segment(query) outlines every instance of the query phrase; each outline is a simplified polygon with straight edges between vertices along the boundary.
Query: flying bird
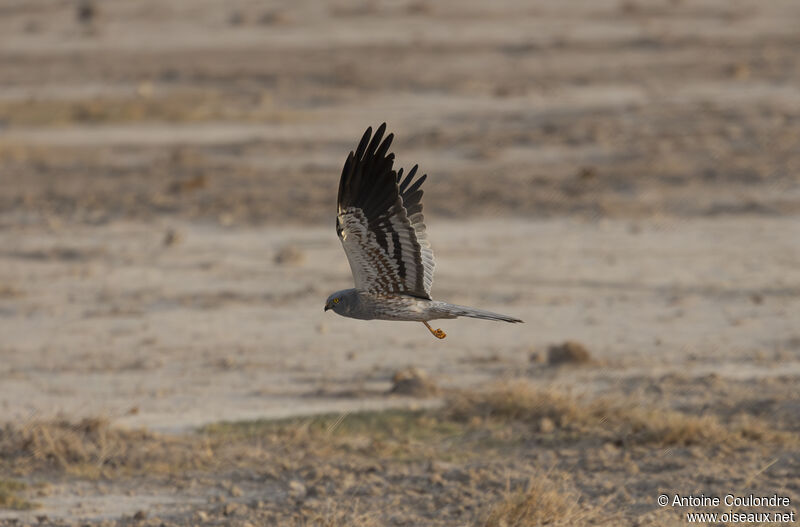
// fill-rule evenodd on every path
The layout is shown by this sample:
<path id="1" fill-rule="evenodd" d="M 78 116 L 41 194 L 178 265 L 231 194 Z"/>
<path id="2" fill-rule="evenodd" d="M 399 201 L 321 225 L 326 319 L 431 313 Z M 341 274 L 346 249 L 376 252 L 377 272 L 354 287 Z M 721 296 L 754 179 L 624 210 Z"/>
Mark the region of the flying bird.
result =
<path id="1" fill-rule="evenodd" d="M 437 319 L 452 319 L 460 316 L 517 323 L 524 321 L 513 317 L 475 308 L 456 305 L 431 299 L 431 291 L 435 262 L 426 233 L 421 200 L 423 193 L 421 186 L 427 175 L 415 178 L 418 168 L 417 164 L 403 178 L 403 169 L 393 170 L 394 154 L 389 152 L 394 134 L 383 137 L 387 126 L 383 122 L 373 136 L 371 127 L 367 128 L 355 152 L 351 151 L 346 159 L 339 184 L 336 229 L 351 267 L 355 288 L 338 291 L 327 297 L 324 310 L 330 309 L 342 316 L 365 320 L 421 321 L 436 338 L 443 339 L 447 336 L 441 329 L 433 329 L 427 322 Z"/>

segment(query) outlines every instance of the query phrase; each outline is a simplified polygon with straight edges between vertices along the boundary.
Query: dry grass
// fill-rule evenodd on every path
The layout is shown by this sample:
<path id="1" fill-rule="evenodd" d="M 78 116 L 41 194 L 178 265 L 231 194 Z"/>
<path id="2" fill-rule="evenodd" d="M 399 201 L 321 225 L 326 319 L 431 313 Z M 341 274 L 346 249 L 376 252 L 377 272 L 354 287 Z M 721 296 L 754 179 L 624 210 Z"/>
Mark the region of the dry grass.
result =
<path id="1" fill-rule="evenodd" d="M 36 471 L 57 471 L 76 476 L 93 478 L 120 472 L 135 473 L 169 473 L 179 469 L 202 466 L 210 460 L 212 453 L 209 447 L 186 439 L 160 436 L 143 430 L 129 430 L 110 427 L 105 419 L 85 419 L 75 424 L 64 421 L 38 421 L 19 427 L 8 424 L 0 429 L 0 468 L 20 474 L 25 474 Z"/>
<path id="2" fill-rule="evenodd" d="M 526 489 L 508 493 L 503 500 L 492 506 L 486 517 L 481 523 L 484 527 L 534 527 L 546 525 L 571 525 L 580 524 L 587 514 L 587 510 L 580 505 L 575 493 L 567 491 L 546 477 L 539 477 L 530 481 Z"/>
<path id="3" fill-rule="evenodd" d="M 163 436 L 142 430 L 130 430 L 112 427 L 104 419 L 85 419 L 75 424 L 63 421 L 31 422 L 24 426 L 6 425 L 0 429 L 0 469 L 13 474 L 27 474 L 38 471 L 54 471 L 80 477 L 95 478 L 110 474 L 172 473 L 191 468 L 205 469 L 221 462 L 270 455 L 298 448 L 309 448 L 321 455 L 334 455 L 338 452 L 381 457 L 401 461 L 436 456 L 447 460 L 455 444 L 465 452 L 489 448 L 505 449 L 530 437 L 531 426 L 541 444 L 602 443 L 612 442 L 618 445 L 737 447 L 757 442 L 782 446 L 797 445 L 797 438 L 786 432 L 776 431 L 763 421 L 753 418 L 724 423 L 714 415 L 693 415 L 675 411 L 631 406 L 620 400 L 603 399 L 587 401 L 550 390 L 541 390 L 523 381 L 490 387 L 486 391 L 453 393 L 443 409 L 420 411 L 396 410 L 318 416 L 276 421 L 257 421 L 215 424 L 204 428 L 199 435 L 187 437 Z"/>
<path id="4" fill-rule="evenodd" d="M 402 461 L 418 460 L 435 454 L 440 445 L 449 438 L 458 438 L 461 442 L 468 425 L 439 417 L 434 411 L 391 409 L 392 410 L 331 414 L 276 420 L 264 420 L 218 423 L 204 427 L 200 433 L 214 444 L 226 445 L 218 455 L 226 455 L 237 450 L 230 445 L 253 446 L 258 450 L 268 450 L 270 454 L 280 456 L 280 452 L 292 452 L 308 449 L 318 456 L 335 458 L 345 455 L 367 456 L 371 459 L 381 458 Z"/>
<path id="5" fill-rule="evenodd" d="M 171 485 L 186 489 L 205 495 L 235 482 L 234 499 L 264 501 L 253 507 L 232 501 L 204 510 L 204 524 L 224 524 L 232 514 L 245 516 L 257 524 L 279 524 L 321 527 L 372 527 L 403 518 L 416 524 L 445 525 L 442 519 L 458 520 L 458 524 L 488 527 L 526 527 L 540 525 L 614 524 L 615 509 L 597 505 L 597 499 L 610 499 L 609 489 L 589 479 L 570 476 L 576 470 L 630 470 L 635 478 L 642 463 L 665 445 L 696 445 L 708 454 L 722 445 L 747 446 L 762 444 L 772 457 L 776 448 L 791 441 L 757 419 L 728 423 L 712 415 L 696 416 L 673 411 L 626 406 L 622 400 L 587 400 L 520 382 L 494 386 L 482 391 L 453 393 L 442 408 L 426 410 L 395 410 L 215 424 L 203 428 L 197 435 L 166 437 L 144 431 L 114 428 L 103 419 L 89 419 L 73 424 L 61 421 L 30 423 L 22 428 L 10 424 L 0 429 L 0 472 L 50 481 L 104 478 L 129 482 L 138 489 L 145 480 L 158 487 L 166 474 Z M 22 498 L 25 488 L 16 483 L 0 486 L 0 508 L 33 506 Z M 546 476 L 529 479 L 544 462 L 553 466 Z M 718 459 L 727 466 L 730 456 L 724 455 Z M 691 459 L 681 465 L 693 470 Z M 609 441 L 622 448 L 607 448 Z"/>
<path id="6" fill-rule="evenodd" d="M 509 384 L 498 384 L 485 391 L 465 391 L 457 392 L 447 399 L 446 412 L 449 417 L 461 421 L 477 418 L 487 419 L 535 421 L 544 418 L 552 419 L 563 425 L 575 420 L 585 419 L 585 413 L 573 398 L 552 391 L 540 390 L 527 383 L 517 382 Z"/>
<path id="7" fill-rule="evenodd" d="M 723 423 L 714 415 L 693 415 L 671 410 L 633 406 L 625 400 L 600 399 L 588 401 L 549 390 L 540 389 L 521 381 L 496 385 L 483 392 L 460 392 L 449 398 L 445 411 L 448 416 L 456 421 L 485 420 L 515 420 L 533 424 L 542 432 L 578 433 L 623 444 L 653 444 L 662 446 L 715 445 L 739 446 L 754 441 L 782 444 L 796 444 L 796 438 L 788 433 L 774 430 L 765 422 L 752 418 L 728 424 Z"/>
<path id="8" fill-rule="evenodd" d="M 377 518 L 378 514 L 374 511 L 370 513 L 361 513 L 356 509 L 349 508 L 343 504 L 335 504 L 329 509 L 325 509 L 308 519 L 303 520 L 299 525 L 303 527 L 378 527 L 383 525 Z"/>
<path id="9" fill-rule="evenodd" d="M 4 480 L 0 479 L 0 509 L 27 510 L 37 508 L 38 504 L 29 501 L 19 496 L 19 493 L 27 489 L 27 485 L 21 482 L 9 480 Z"/>
<path id="10" fill-rule="evenodd" d="M 553 365 L 576 364 L 586 364 L 592 361 L 590 353 L 581 343 L 574 341 L 567 341 L 558 345 L 553 345 L 548 348 L 547 359 L 548 364 Z"/>
<path id="11" fill-rule="evenodd" d="M 433 411 L 390 409 L 391 410 L 327 414 L 305 417 L 291 418 L 276 420 L 262 420 L 218 423 L 204 427 L 201 431 L 215 439 L 220 438 L 237 441 L 272 437 L 283 442 L 334 441 L 338 438 L 368 437 L 380 441 L 394 438 L 421 439 L 429 439 L 435 436 L 457 433 L 464 427 L 459 423 L 438 419 Z"/>

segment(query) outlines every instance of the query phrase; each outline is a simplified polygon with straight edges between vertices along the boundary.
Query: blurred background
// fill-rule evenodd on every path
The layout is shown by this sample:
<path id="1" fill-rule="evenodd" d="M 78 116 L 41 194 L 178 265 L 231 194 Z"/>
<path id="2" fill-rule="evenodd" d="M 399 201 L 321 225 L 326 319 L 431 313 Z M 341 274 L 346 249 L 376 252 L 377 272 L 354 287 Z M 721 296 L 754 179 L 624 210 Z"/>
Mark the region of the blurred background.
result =
<path id="1" fill-rule="evenodd" d="M 0 423 L 103 416 L 115 424 L 179 434 L 216 421 L 439 404 L 435 390 L 411 398 L 389 393 L 399 380 L 422 371 L 441 389 L 463 389 L 521 374 L 535 384 L 593 396 L 613 392 L 669 407 L 762 415 L 767 407 L 778 425 L 796 429 L 798 408 L 789 393 L 800 375 L 800 61 L 800 4 L 795 0 L 646 0 L 524 1 L 351 0 L 290 2 L 183 0 L 1 0 L 0 5 Z M 520 316 L 525 326 L 495 325 L 478 321 L 441 321 L 448 338 L 439 343 L 420 325 L 346 320 L 321 311 L 328 293 L 351 285 L 349 269 L 334 231 L 335 198 L 341 166 L 365 129 L 386 122 L 395 136 L 396 168 L 418 164 L 426 174 L 424 210 L 438 264 L 434 297 Z M 46 500 L 51 514 L 73 517 L 122 513 L 105 502 L 94 512 L 74 510 Z M 592 364 L 570 370 L 557 367 L 563 361 Z"/>
<path id="2" fill-rule="evenodd" d="M 398 165 L 420 164 L 431 176 L 426 188 L 441 198 L 425 200 L 426 210 L 440 217 L 590 215 L 637 217 L 654 215 L 699 216 L 743 213 L 769 215 L 797 212 L 796 177 L 798 166 L 797 22 L 800 15 L 796 2 L 694 1 L 479 2 L 387 1 L 296 2 L 124 1 L 3 1 L 2 6 L 0 124 L 2 128 L 2 210 L 26 210 L 31 219 L 88 222 L 173 217 L 242 224 L 329 222 L 337 177 L 344 157 L 366 127 L 386 121 L 397 136 Z"/>

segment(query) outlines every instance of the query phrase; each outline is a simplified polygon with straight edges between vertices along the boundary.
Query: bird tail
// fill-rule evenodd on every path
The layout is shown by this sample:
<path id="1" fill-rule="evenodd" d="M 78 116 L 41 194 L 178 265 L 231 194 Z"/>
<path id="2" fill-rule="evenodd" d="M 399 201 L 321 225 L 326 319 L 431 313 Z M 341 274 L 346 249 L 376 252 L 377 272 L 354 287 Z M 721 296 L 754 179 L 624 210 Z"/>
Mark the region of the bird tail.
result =
<path id="1" fill-rule="evenodd" d="M 512 323 L 523 323 L 523 320 L 513 317 L 485 310 L 470 307 L 451 304 L 446 304 L 446 306 L 448 313 L 456 317 L 461 316 L 489 320 L 502 321 Z"/>

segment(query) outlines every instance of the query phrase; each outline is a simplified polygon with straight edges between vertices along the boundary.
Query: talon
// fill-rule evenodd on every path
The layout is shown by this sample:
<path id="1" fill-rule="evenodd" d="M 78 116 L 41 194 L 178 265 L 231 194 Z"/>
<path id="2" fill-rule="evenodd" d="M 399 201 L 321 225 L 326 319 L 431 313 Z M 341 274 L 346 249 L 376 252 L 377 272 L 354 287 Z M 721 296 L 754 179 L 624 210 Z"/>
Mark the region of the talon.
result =
<path id="1" fill-rule="evenodd" d="M 440 339 L 444 339 L 446 336 L 446 334 L 442 329 L 438 328 L 434 330 L 427 322 L 423 321 L 423 323 L 426 327 L 431 333 L 433 335 L 437 338 Z"/>

